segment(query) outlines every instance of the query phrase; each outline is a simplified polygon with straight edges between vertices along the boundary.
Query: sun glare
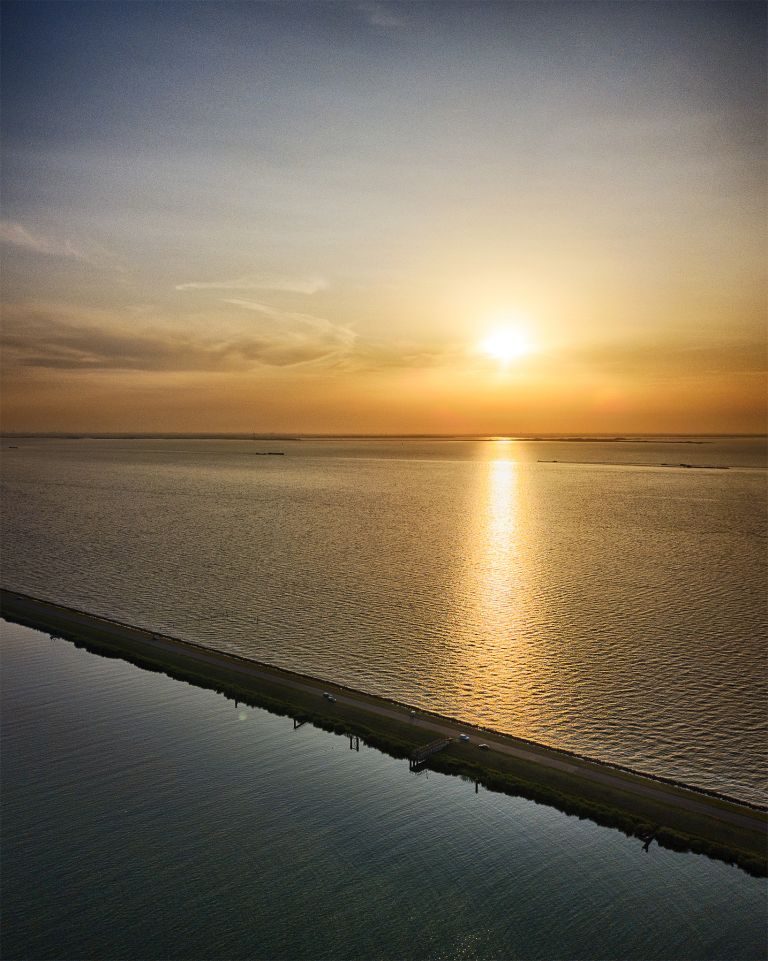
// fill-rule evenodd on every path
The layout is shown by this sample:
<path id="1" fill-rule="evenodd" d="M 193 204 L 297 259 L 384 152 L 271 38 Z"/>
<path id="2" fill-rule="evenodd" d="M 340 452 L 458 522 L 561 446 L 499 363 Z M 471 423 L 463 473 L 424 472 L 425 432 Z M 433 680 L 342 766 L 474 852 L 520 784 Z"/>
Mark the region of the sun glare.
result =
<path id="1" fill-rule="evenodd" d="M 531 352 L 531 345 L 527 336 L 520 329 L 504 328 L 493 332 L 479 343 L 479 351 L 499 361 L 505 366 L 511 362 L 520 358 Z"/>

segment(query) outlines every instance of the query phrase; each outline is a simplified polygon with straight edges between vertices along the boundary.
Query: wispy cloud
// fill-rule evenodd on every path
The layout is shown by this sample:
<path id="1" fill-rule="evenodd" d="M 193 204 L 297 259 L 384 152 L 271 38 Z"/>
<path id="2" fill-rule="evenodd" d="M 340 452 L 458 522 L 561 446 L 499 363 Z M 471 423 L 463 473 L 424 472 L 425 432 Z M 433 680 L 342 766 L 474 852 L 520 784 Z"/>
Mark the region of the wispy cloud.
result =
<path id="1" fill-rule="evenodd" d="M 359 337 L 351 327 L 309 314 L 286 311 L 263 303 L 235 298 L 223 300 L 224 308 L 188 319 L 183 329 L 167 321 L 151 304 L 116 312 L 53 304 L 30 303 L 5 305 L 3 312 L 2 357 L 7 374 L 17 370 L 182 372 L 245 372 L 263 367 L 279 368 L 312 367 L 351 374 L 403 368 L 420 369 L 460 365 L 465 357 L 459 345 L 430 345 L 413 342 L 373 340 Z"/>
<path id="2" fill-rule="evenodd" d="M 68 240 L 60 241 L 30 230 L 19 223 L 3 220 L 0 224 L 0 242 L 32 251 L 49 256 L 56 256 L 83 260 L 87 259 L 84 253 Z"/>
<path id="3" fill-rule="evenodd" d="M 303 313 L 285 311 L 263 303 L 242 299 L 226 298 L 224 303 L 259 314 L 280 329 L 293 331 L 294 336 L 300 334 L 318 343 L 326 343 L 329 349 L 324 359 L 335 368 L 351 372 L 372 372 L 378 370 L 402 368 L 429 368 L 458 365 L 466 361 L 466 348 L 455 344 L 425 344 L 408 341 L 388 341 L 360 337 L 348 326 L 336 324 L 326 319 Z"/>
<path id="4" fill-rule="evenodd" d="M 272 338 L 275 344 L 274 356 L 289 356 L 304 357 L 312 352 L 314 360 L 338 358 L 349 353 L 356 339 L 354 331 L 348 326 L 335 323 L 325 318 L 303 313 L 287 311 L 254 301 L 232 298 L 226 298 L 224 303 L 259 315 L 259 330 Z M 274 352 L 270 351 L 267 356 L 272 357 Z"/>
<path id="5" fill-rule="evenodd" d="M 70 239 L 57 237 L 52 234 L 33 230 L 17 222 L 2 220 L 0 224 L 0 242 L 45 256 L 71 259 L 97 267 L 119 267 L 113 254 L 100 245 L 92 241 L 75 243 Z"/>
<path id="6" fill-rule="evenodd" d="M 137 371 L 248 371 L 262 366 L 287 367 L 332 361 L 348 350 L 354 339 L 351 331 L 320 318 L 278 313 L 256 327 L 233 329 L 224 323 L 209 324 L 204 332 L 187 329 L 183 332 L 157 321 L 150 326 L 148 317 L 141 327 L 126 322 L 125 316 L 53 305 L 25 305 L 6 306 L 2 333 L 3 361 L 6 369 L 30 368 L 81 371 L 128 370 Z"/>
<path id="7" fill-rule="evenodd" d="M 376 27 L 393 28 L 401 27 L 405 25 L 404 19 L 400 16 L 388 5 L 374 0 L 370 0 L 370 2 L 361 2 L 356 5 L 356 9 L 365 16 L 369 24 Z"/>
<path id="8" fill-rule="evenodd" d="M 266 290 L 313 294 L 327 288 L 328 284 L 325 279 L 317 275 L 298 277 L 247 275 L 232 280 L 214 281 L 196 281 L 184 283 L 174 286 L 177 291 L 194 290 Z"/>
<path id="9" fill-rule="evenodd" d="M 340 358 L 336 366 L 347 371 L 364 373 L 387 370 L 404 369 L 416 369 L 421 370 L 451 367 L 455 368 L 465 366 L 468 354 L 463 346 L 452 344 L 429 344 L 405 341 L 388 342 L 380 340 L 361 340 L 355 343 L 354 349 Z"/>

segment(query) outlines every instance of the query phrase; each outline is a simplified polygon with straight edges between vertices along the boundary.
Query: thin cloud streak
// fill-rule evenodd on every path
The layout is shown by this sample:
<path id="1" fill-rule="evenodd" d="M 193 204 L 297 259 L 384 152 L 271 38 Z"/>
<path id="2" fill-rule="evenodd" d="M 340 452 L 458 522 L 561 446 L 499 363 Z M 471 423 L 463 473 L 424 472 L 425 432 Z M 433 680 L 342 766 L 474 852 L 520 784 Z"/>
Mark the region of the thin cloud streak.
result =
<path id="1" fill-rule="evenodd" d="M 336 371 L 339 375 L 407 368 L 430 368 L 459 365 L 464 352 L 457 345 L 437 348 L 414 343 L 361 340 L 352 328 L 314 315 L 283 311 L 264 303 L 231 299 L 223 302 L 248 313 L 248 320 L 233 327 L 231 318 L 214 315 L 198 318 L 182 332 L 151 313 L 150 307 L 142 310 L 140 324 L 116 313 L 54 304 L 21 304 L 5 306 L 2 338 L 3 365 L 6 376 L 24 370 L 56 370 L 76 373 L 104 371 L 181 372 L 248 372 L 262 367 L 283 368 L 311 366 Z"/>
<path id="2" fill-rule="evenodd" d="M 257 290 L 289 292 L 306 294 L 310 295 L 326 289 L 328 285 L 327 281 L 320 276 L 298 277 L 294 278 L 286 277 L 267 277 L 255 275 L 247 275 L 242 277 L 230 280 L 205 282 L 195 281 L 176 285 L 174 289 L 178 291 L 197 290 Z"/>
<path id="3" fill-rule="evenodd" d="M 281 325 L 297 325 L 323 332 L 337 339 L 340 344 L 350 345 L 355 340 L 355 333 L 347 326 L 336 324 L 325 318 L 298 312 L 287 311 L 258 302 L 234 298 L 225 298 L 222 302 L 226 304 L 258 313 Z"/>
<path id="4" fill-rule="evenodd" d="M 399 28 L 405 26 L 405 22 L 403 18 L 399 16 L 387 5 L 383 3 L 372 1 L 358 3 L 356 8 L 366 19 L 371 26 L 389 28 Z"/>
<path id="5" fill-rule="evenodd" d="M 221 323 L 216 333 L 202 333 L 192 330 L 181 332 L 160 322 L 140 327 L 127 325 L 123 318 L 96 311 L 79 312 L 71 308 L 41 305 L 17 305 L 6 308 L 2 339 L 5 372 L 30 368 L 75 371 L 124 370 L 154 372 L 188 371 L 209 372 L 249 371 L 260 367 L 292 367 L 331 361 L 349 349 L 354 339 L 354 333 L 320 318 L 277 313 L 255 329 L 232 329 Z"/>
<path id="6" fill-rule="evenodd" d="M 3 220 L 0 224 L 0 242 L 48 256 L 53 256 L 84 260 L 88 259 L 84 253 L 73 245 L 69 240 L 61 242 L 30 230 L 19 223 Z"/>
<path id="7" fill-rule="evenodd" d="M 26 250 L 48 257 L 58 257 L 77 261 L 96 267 L 110 266 L 120 269 L 111 253 L 99 245 L 92 242 L 75 244 L 68 237 L 62 240 L 30 229 L 17 222 L 2 220 L 0 224 L 0 243 Z"/>

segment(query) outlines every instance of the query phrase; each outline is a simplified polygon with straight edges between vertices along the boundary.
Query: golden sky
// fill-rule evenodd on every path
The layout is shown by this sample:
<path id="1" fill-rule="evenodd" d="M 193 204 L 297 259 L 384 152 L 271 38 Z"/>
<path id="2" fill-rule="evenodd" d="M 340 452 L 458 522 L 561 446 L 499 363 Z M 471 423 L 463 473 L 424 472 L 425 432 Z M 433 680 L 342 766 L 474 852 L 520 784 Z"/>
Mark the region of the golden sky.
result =
<path id="1" fill-rule="evenodd" d="M 247 431 L 427 433 L 758 432 L 766 430 L 765 103 L 765 6 L 745 3 L 443 3 L 81 4 L 3 4 L 3 429 L 10 431 Z"/>

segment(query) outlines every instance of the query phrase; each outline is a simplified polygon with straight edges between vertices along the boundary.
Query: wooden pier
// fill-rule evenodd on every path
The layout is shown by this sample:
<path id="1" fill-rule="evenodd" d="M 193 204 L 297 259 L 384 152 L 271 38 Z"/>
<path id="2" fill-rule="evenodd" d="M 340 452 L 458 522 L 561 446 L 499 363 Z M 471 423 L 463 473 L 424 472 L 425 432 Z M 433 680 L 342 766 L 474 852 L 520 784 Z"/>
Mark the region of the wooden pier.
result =
<path id="1" fill-rule="evenodd" d="M 414 750 L 411 755 L 409 762 L 409 766 L 410 770 L 418 770 L 424 764 L 428 757 L 442 750 L 451 743 L 451 738 L 439 738 L 428 743 Z"/>

